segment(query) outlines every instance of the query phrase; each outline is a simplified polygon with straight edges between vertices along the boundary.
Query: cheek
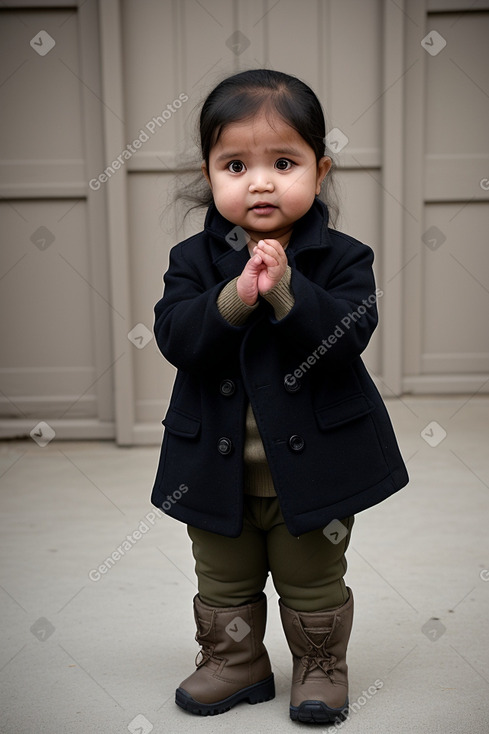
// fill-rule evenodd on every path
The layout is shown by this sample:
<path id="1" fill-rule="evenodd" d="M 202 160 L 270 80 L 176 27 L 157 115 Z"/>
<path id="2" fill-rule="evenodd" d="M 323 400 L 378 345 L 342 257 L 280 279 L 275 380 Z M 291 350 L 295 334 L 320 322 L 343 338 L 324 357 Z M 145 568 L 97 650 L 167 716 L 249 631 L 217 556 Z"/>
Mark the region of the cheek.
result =
<path id="1" fill-rule="evenodd" d="M 224 207 L 230 210 L 243 207 L 243 195 L 238 189 L 238 187 L 232 186 L 227 182 L 214 188 L 214 199 L 217 205 L 218 202 Z"/>
<path id="2" fill-rule="evenodd" d="M 228 187 L 222 187 L 217 190 L 215 188 L 213 194 L 214 202 L 221 215 L 232 222 L 240 222 L 244 216 L 243 207 L 243 197 L 238 195 Z"/>
<path id="3" fill-rule="evenodd" d="M 316 194 L 316 179 L 315 174 L 311 176 L 303 176 L 296 181 L 296 185 L 289 188 L 288 194 L 289 204 L 295 208 L 300 209 L 305 206 L 310 206 L 312 203 Z"/>

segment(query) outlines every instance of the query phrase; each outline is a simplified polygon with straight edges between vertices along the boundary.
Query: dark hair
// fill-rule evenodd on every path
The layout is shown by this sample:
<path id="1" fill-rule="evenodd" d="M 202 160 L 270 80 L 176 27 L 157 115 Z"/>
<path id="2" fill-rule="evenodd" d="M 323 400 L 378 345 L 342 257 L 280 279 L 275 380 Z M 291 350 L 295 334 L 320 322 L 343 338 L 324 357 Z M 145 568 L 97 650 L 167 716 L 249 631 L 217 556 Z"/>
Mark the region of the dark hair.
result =
<path id="1" fill-rule="evenodd" d="M 267 115 L 277 114 L 301 136 L 314 152 L 317 162 L 325 155 L 326 146 L 325 142 L 326 130 L 324 114 L 320 102 L 312 89 L 298 78 L 278 71 L 267 69 L 253 69 L 240 72 L 221 81 L 209 94 L 202 105 L 199 122 L 200 146 L 202 158 L 208 166 L 210 153 L 226 126 L 234 122 L 242 121 L 253 117 L 262 110 Z M 177 193 L 176 197 L 193 203 L 187 214 L 193 209 L 211 204 L 213 200 L 212 193 L 203 177 L 199 176 Z M 331 169 L 323 184 L 322 197 L 330 211 L 330 216 L 333 224 L 338 212 L 334 197 L 330 195 L 334 186 Z"/>

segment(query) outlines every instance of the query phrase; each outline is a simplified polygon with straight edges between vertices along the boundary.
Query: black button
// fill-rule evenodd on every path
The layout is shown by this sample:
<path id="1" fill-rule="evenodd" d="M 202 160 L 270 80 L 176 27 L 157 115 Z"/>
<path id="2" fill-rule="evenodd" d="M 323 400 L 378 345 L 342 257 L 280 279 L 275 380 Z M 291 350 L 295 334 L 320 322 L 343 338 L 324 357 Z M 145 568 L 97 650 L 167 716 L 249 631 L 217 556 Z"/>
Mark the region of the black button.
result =
<path id="1" fill-rule="evenodd" d="M 228 379 L 224 379 L 220 385 L 220 393 L 224 396 L 229 396 L 233 395 L 236 389 L 235 384 L 232 380 Z"/>
<path id="2" fill-rule="evenodd" d="M 218 442 L 218 446 L 217 447 L 219 452 L 223 455 L 227 455 L 231 453 L 233 447 L 232 442 L 229 438 L 225 437 L 221 437 Z"/>
<path id="3" fill-rule="evenodd" d="M 304 439 L 299 435 L 294 435 L 289 437 L 288 443 L 291 450 L 295 452 L 299 452 L 303 450 L 305 445 Z"/>
<path id="4" fill-rule="evenodd" d="M 301 389 L 301 384 L 297 378 L 293 375 L 289 374 L 284 379 L 284 386 L 286 391 L 290 393 L 296 392 Z"/>

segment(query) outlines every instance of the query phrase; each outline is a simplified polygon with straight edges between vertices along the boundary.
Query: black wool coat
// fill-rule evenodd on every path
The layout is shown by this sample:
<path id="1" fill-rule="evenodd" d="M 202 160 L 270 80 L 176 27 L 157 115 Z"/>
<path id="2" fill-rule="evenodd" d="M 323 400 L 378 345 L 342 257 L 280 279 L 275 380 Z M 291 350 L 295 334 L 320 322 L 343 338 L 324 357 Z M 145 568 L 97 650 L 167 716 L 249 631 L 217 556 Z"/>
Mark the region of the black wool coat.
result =
<path id="1" fill-rule="evenodd" d="M 243 326 L 231 326 L 221 315 L 216 304 L 219 293 L 227 282 L 240 274 L 249 256 L 247 248 L 233 249 L 224 238 L 235 228 L 211 205 L 202 232 L 172 247 L 163 296 L 155 307 L 155 337 L 161 352 L 178 370 L 164 424 L 165 430 L 151 501 L 177 520 L 224 536 L 237 537 L 243 528 L 243 455 L 246 407 L 251 402 L 286 525 L 293 536 L 326 526 L 330 521 L 351 515 L 380 502 L 407 484 L 408 477 L 386 408 L 360 357 L 377 323 L 372 249 L 351 237 L 329 228 L 327 207 L 317 198 L 309 210 L 296 224 L 286 252 L 291 271 L 291 288 L 296 302 L 288 314 L 277 322 L 272 306 L 263 298 Z"/>

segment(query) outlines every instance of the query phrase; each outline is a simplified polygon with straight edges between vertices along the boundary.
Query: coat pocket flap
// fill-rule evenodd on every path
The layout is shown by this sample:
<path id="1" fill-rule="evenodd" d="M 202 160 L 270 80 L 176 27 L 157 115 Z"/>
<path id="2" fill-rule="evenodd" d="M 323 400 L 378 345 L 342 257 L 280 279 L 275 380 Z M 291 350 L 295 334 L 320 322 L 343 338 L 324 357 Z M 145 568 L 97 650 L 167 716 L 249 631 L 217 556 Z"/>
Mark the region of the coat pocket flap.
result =
<path id="1" fill-rule="evenodd" d="M 193 438 L 197 436 L 199 432 L 201 424 L 200 419 L 189 416 L 172 409 L 167 412 L 164 420 L 162 422 L 165 427 L 165 429 L 174 434 L 182 437 Z"/>
<path id="2" fill-rule="evenodd" d="M 318 425 L 322 430 L 326 430 L 331 429 L 361 417 L 369 413 L 375 409 L 375 406 L 367 396 L 359 394 L 345 400 L 320 409 L 316 410 L 316 417 Z"/>

